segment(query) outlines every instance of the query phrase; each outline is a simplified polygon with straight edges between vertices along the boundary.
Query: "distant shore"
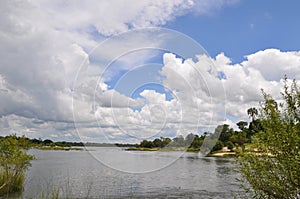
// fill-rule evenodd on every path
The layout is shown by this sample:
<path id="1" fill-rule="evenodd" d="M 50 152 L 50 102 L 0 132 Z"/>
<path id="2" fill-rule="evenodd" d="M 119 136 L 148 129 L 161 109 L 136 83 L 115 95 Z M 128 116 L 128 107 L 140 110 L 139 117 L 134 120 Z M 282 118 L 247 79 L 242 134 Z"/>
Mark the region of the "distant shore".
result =
<path id="1" fill-rule="evenodd" d="M 73 151 L 80 151 L 84 150 L 84 148 L 76 147 L 71 147 L 55 146 L 40 146 L 36 147 L 33 147 L 33 148 L 41 150 L 59 150 L 68 151 L 72 150 Z"/>
<path id="2" fill-rule="evenodd" d="M 131 151 L 150 151 L 148 152 L 155 151 L 165 152 L 172 151 L 178 151 L 195 152 L 200 152 L 200 149 L 187 148 L 183 147 L 177 147 L 159 148 L 158 147 L 152 148 L 135 147 L 131 147 L 124 150 Z M 236 152 L 232 151 L 228 149 L 226 148 L 228 147 L 223 147 L 221 150 L 217 151 L 214 152 L 207 155 L 209 157 L 234 157 L 236 156 Z"/>

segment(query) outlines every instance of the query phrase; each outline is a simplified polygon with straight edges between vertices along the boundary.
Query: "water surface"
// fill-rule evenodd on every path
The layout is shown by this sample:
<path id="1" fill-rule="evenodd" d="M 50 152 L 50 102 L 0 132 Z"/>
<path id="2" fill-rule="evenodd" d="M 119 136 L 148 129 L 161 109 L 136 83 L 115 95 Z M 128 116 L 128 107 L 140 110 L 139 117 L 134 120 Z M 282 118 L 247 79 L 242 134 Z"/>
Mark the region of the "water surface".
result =
<path id="1" fill-rule="evenodd" d="M 42 194 L 46 195 L 56 190 L 68 197 L 75 198 L 180 198 L 232 198 L 232 194 L 240 192 L 239 185 L 235 179 L 238 175 L 235 171 L 234 159 L 227 158 L 199 157 L 197 153 L 167 152 L 149 152 L 133 151 L 127 152 L 120 148 L 106 148 L 96 147 L 88 149 L 93 153 L 86 151 L 51 151 L 31 150 L 30 153 L 36 156 L 37 160 L 32 161 L 32 167 L 27 171 L 24 191 L 22 195 L 23 198 L 30 198 L 38 196 Z M 161 165 L 167 165 L 162 168 Z"/>

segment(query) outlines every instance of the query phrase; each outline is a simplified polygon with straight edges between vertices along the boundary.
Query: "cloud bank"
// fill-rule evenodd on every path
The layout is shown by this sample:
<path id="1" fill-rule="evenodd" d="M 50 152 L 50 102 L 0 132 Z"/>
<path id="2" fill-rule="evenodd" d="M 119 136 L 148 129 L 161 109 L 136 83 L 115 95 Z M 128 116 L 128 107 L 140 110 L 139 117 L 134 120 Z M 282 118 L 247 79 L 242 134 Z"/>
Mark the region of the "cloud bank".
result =
<path id="1" fill-rule="evenodd" d="M 283 52 L 278 49 L 266 49 L 246 56 L 244 62 L 232 64 L 229 57 L 220 52 L 214 59 L 200 54 L 197 60 L 183 60 L 171 53 L 166 53 L 161 57 L 162 63 L 159 73 L 162 86 L 169 89 L 173 99 L 168 99 L 167 94 L 153 89 L 145 89 L 136 97 L 128 96 L 114 89 L 105 81 L 99 81 L 99 73 L 105 69 L 101 61 L 112 58 L 109 49 L 99 52 L 99 60 L 91 59 L 89 52 L 107 37 L 136 28 L 161 26 L 187 13 L 203 14 L 211 14 L 217 10 L 237 2 L 224 0 L 208 1 L 177 0 L 173 1 L 129 1 L 121 3 L 117 1 L 56 1 L 44 0 L 42 1 L 1 1 L 0 24 L 0 122 L 1 136 L 13 133 L 24 134 L 30 137 L 75 140 L 79 139 L 76 128 L 80 129 L 80 138 L 89 141 L 136 142 L 137 140 L 156 136 L 174 136 L 180 134 L 201 132 L 223 122 L 234 123 L 233 118 L 240 120 L 247 120 L 246 109 L 257 104 L 261 99 L 260 89 L 263 88 L 272 95 L 278 97 L 284 73 L 290 78 L 300 79 L 300 52 Z M 113 74 L 117 73 L 121 70 L 130 70 L 125 63 L 141 63 L 153 55 L 147 53 L 122 59 L 120 66 Z M 89 68 L 82 81 L 75 92 L 73 85 L 80 66 Z M 142 36 L 132 39 L 138 44 L 159 46 L 163 41 L 155 41 Z M 209 63 L 214 63 L 219 73 L 214 73 L 209 70 Z M 74 124 L 73 113 L 78 120 Z M 76 105 L 76 111 L 72 106 L 73 101 Z M 135 42 L 129 42 L 133 47 Z M 124 45 L 129 40 L 124 40 Z"/>

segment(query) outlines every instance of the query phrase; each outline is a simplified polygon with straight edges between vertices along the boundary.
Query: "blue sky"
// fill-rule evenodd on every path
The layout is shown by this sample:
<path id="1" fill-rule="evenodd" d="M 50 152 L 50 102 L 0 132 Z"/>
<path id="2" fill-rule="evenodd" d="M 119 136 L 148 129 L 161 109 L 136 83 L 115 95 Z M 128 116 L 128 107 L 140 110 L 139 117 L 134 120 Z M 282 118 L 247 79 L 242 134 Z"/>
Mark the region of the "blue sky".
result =
<path id="1" fill-rule="evenodd" d="M 36 0 L 20 2 L 16 0 L 0 1 L 0 7 L 7 12 L 0 12 L 0 135 L 16 134 L 36 138 L 60 140 L 127 142 L 136 143 L 140 139 L 191 133 L 202 133 L 207 130 L 211 131 L 219 124 L 227 123 L 236 128 L 235 122 L 241 120 L 250 121 L 246 111 L 249 107 L 257 107 L 262 99 L 260 89 L 263 88 L 276 99 L 280 99 L 280 89 L 282 85 L 282 78 L 285 74 L 291 79 L 300 80 L 300 2 L 296 0 L 285 1 L 273 0 L 179 0 L 175 1 L 147 0 L 117 0 L 103 1 L 94 0 L 86 1 L 68 1 Z M 207 51 L 208 56 L 199 45 Z"/>
<path id="2" fill-rule="evenodd" d="M 233 62 L 239 62 L 243 60 L 245 55 L 251 54 L 255 52 L 269 48 L 275 48 L 287 51 L 299 50 L 300 42 L 299 36 L 300 34 L 300 27 L 299 16 L 300 2 L 296 0 L 287 1 L 285 2 L 278 0 L 242 0 L 236 4 L 214 12 L 204 16 L 191 13 L 177 18 L 173 21 L 168 23 L 165 27 L 177 30 L 191 37 L 200 43 L 208 52 L 211 56 L 215 56 L 221 52 L 223 52 L 232 59 Z"/>

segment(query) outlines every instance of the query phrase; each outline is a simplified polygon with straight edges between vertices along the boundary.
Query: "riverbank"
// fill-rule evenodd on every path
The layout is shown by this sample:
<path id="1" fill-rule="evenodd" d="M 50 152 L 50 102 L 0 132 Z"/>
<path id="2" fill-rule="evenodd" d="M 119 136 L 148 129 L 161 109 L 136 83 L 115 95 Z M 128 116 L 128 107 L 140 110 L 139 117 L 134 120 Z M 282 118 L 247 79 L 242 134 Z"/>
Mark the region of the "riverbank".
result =
<path id="1" fill-rule="evenodd" d="M 221 150 L 215 151 L 211 153 L 210 153 L 206 156 L 211 157 L 233 157 L 237 156 L 236 152 L 233 150 L 228 149 L 227 147 L 223 147 Z"/>
<path id="2" fill-rule="evenodd" d="M 194 148 L 176 147 L 158 148 L 159 147 L 153 148 L 133 147 L 132 148 L 128 148 L 124 150 L 131 151 L 159 151 L 163 152 L 174 151 L 181 151 L 192 152 L 196 153 L 200 152 L 200 149 L 198 148 Z M 207 156 L 210 157 L 234 157 L 236 156 L 236 152 L 233 151 L 228 149 L 227 147 L 223 147 L 222 149 L 208 154 Z"/>
<path id="3" fill-rule="evenodd" d="M 72 150 L 73 151 L 81 151 L 85 149 L 83 148 L 75 147 L 71 147 L 55 146 L 37 146 L 39 147 L 34 147 L 35 149 L 44 150 L 57 150 L 68 151 Z"/>

